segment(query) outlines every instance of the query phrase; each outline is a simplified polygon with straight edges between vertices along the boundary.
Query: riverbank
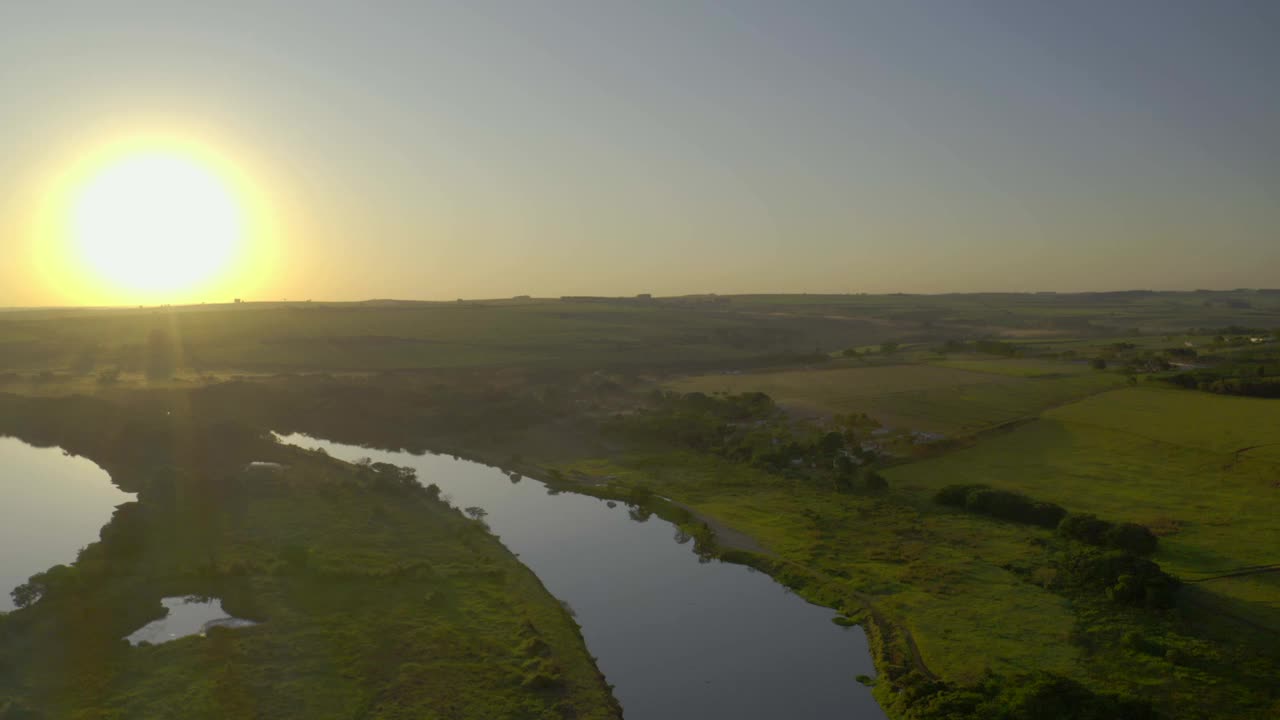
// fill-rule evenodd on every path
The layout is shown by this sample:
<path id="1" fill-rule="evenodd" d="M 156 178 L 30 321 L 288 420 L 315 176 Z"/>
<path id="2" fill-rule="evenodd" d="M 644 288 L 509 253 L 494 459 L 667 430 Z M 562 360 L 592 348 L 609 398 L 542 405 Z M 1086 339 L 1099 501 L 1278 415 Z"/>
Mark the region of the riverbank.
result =
<path id="1" fill-rule="evenodd" d="M 29 586 L 36 600 L 0 618 L 0 708 L 29 717 L 286 718 L 446 716 L 615 719 L 622 715 L 567 609 L 482 526 L 394 467 L 354 466 L 319 454 L 285 447 L 246 429 L 243 444 L 218 421 L 193 418 L 165 421 L 140 410 L 81 399 L 64 403 L 20 402 L 21 427 L 4 426 L 2 430 L 42 444 L 56 438 L 75 448 L 109 447 L 100 435 L 127 435 L 145 447 L 86 456 L 112 469 L 120 485 L 139 492 L 138 502 L 124 504 L 75 562 L 36 577 Z M 162 614 L 160 598 L 187 595 L 218 597 L 228 612 L 259 624 L 151 646 L 130 647 L 122 638 Z M 14 417 L 15 399 L 0 397 L 0 418 Z M 245 470 L 249 462 L 278 462 L 280 467 Z"/>

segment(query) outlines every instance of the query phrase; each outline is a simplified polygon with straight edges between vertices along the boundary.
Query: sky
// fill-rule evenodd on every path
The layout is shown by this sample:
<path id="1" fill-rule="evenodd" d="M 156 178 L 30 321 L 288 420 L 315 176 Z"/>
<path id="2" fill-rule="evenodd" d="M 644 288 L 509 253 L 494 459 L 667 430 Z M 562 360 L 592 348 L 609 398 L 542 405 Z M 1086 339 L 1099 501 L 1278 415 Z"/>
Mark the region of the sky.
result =
<path id="1" fill-rule="evenodd" d="M 1089 1 L 761 2 L 754 0 L 614 2 L 64 2 L 0 3 L 0 250 L 0 306 L 142 301 L 138 294 L 95 295 L 39 257 L 55 242 L 38 220 L 65 170 L 119 136 L 178 135 L 234 169 L 271 221 L 244 258 L 259 272 L 228 275 L 221 284 L 160 300 L 423 298 L 769 292 L 933 292 L 1272 287 L 1280 285 L 1280 2 Z"/>

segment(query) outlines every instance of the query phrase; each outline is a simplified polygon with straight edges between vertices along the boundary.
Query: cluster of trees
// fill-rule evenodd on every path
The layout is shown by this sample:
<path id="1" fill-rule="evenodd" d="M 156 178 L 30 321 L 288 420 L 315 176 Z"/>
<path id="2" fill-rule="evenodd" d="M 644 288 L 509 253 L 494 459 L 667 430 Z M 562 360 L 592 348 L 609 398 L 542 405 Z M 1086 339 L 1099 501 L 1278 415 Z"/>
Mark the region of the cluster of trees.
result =
<path id="1" fill-rule="evenodd" d="M 1182 388 L 1222 394 L 1266 398 L 1280 398 L 1280 376 L 1269 376 L 1267 367 L 1263 365 L 1255 366 L 1237 366 L 1195 371 L 1171 376 L 1164 379 L 1168 382 Z"/>
<path id="2" fill-rule="evenodd" d="M 359 469 L 358 476 L 362 484 L 375 489 L 388 490 L 405 489 L 416 492 L 421 487 L 418 482 L 416 470 L 412 467 L 400 466 L 382 462 L 373 462 L 368 458 L 361 458 L 355 463 Z M 439 488 L 432 484 L 435 489 L 435 493 L 438 498 Z"/>
<path id="3" fill-rule="evenodd" d="M 756 392 L 733 395 L 708 395 L 699 392 L 685 393 L 654 391 L 646 408 L 633 414 L 614 416 L 605 429 L 675 444 L 760 468 L 768 472 L 829 483 L 837 492 L 860 488 L 883 491 L 888 482 L 868 467 L 879 457 L 875 451 L 864 447 L 863 438 L 881 425 L 864 414 L 836 415 L 827 428 L 791 421 L 768 395 Z"/>
<path id="4" fill-rule="evenodd" d="M 968 511 L 1009 521 L 1035 525 L 1051 529 L 1057 528 L 1060 521 L 1067 515 L 1067 511 L 1059 505 L 1037 501 L 1020 493 L 1004 490 L 993 489 L 986 485 L 974 484 L 970 485 L 951 485 L 943 488 L 935 494 L 935 501 L 943 505 L 962 508 Z"/>
<path id="5" fill-rule="evenodd" d="M 1062 555 L 1057 564 L 1058 573 L 1053 583 L 1061 589 L 1079 589 L 1104 592 L 1109 600 L 1118 604 L 1160 609 L 1174 607 L 1177 589 L 1182 585 L 1178 579 L 1162 571 L 1158 564 L 1124 551 L 1076 546 Z"/>
<path id="6" fill-rule="evenodd" d="M 76 567 L 58 564 L 48 570 L 31 576 L 27 582 L 19 585 L 11 591 L 10 596 L 15 606 L 20 609 L 28 607 L 47 594 L 62 594 L 78 588 L 80 584 L 80 572 Z"/>
<path id="7" fill-rule="evenodd" d="M 1058 504 L 1039 501 L 1017 492 L 995 489 L 983 484 L 955 484 L 939 489 L 934 498 L 937 503 L 1004 520 L 1038 526 L 1056 530 L 1062 537 L 1098 547 L 1117 550 L 1137 555 L 1149 555 L 1156 550 L 1158 539 L 1147 527 L 1134 523 L 1112 523 L 1086 513 L 1070 513 Z"/>
<path id="8" fill-rule="evenodd" d="M 1059 505 L 1037 501 L 1021 493 L 993 489 L 984 485 L 951 485 L 938 490 L 934 499 L 938 503 L 1005 520 L 1055 529 L 1061 537 L 1092 547 L 1074 546 L 1068 549 L 1059 564 L 1055 585 L 1061 589 L 1072 588 L 1104 592 L 1111 601 L 1121 604 L 1163 608 L 1172 606 L 1174 594 L 1181 584 L 1177 579 L 1163 572 L 1157 564 L 1139 556 L 1152 554 L 1157 548 L 1158 539 L 1147 527 L 1134 523 L 1112 523 L 1086 513 L 1069 513 Z"/>
<path id="9" fill-rule="evenodd" d="M 898 691 L 887 698 L 886 705 L 893 716 L 914 720 L 1158 720 L 1161 716 L 1144 700 L 1094 692 L 1074 680 L 1047 672 L 1006 676 L 989 673 L 974 685 L 963 685 L 930 679 L 918 673 L 909 674 L 897 682 Z"/>
<path id="10" fill-rule="evenodd" d="M 1019 348 L 1011 343 L 995 340 L 986 339 L 970 342 L 966 342 L 958 340 L 947 340 L 942 347 L 942 352 L 971 352 L 994 355 L 1005 357 L 1014 357 L 1020 354 Z"/>
<path id="11" fill-rule="evenodd" d="M 1150 555 L 1157 549 L 1158 539 L 1148 528 L 1139 524 L 1128 522 L 1114 524 L 1087 513 L 1068 513 L 1057 526 L 1058 533 L 1064 537 L 1098 547 L 1120 550 L 1135 555 Z"/>

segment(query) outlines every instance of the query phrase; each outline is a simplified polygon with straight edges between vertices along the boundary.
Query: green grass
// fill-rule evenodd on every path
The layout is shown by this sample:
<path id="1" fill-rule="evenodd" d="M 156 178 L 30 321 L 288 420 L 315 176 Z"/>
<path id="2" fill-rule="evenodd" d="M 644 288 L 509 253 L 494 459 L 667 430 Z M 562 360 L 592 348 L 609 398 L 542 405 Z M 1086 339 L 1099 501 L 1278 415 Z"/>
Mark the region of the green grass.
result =
<path id="1" fill-rule="evenodd" d="M 1048 412 L 1043 419 L 946 456 L 889 470 L 891 483 L 925 495 L 951 483 L 981 483 L 1024 492 L 1038 499 L 1056 502 L 1073 511 L 1092 512 L 1104 518 L 1139 522 L 1164 533 L 1156 559 L 1169 570 L 1190 579 L 1247 566 L 1280 563 L 1280 467 L 1275 456 L 1235 455 L 1234 450 L 1251 444 L 1280 443 L 1280 403 L 1175 390 L 1136 388 L 1102 394 Z"/>
<path id="2" fill-rule="evenodd" d="M 889 426 L 961 435 L 976 432 L 1001 424 L 1037 415 L 1047 408 L 1124 384 L 1124 378 L 1114 374 L 1093 372 L 1051 377 L 1032 378 L 924 364 L 805 370 L 691 376 L 668 383 L 667 388 L 683 392 L 765 392 L 781 404 L 808 414 L 865 412 Z"/>
<path id="3" fill-rule="evenodd" d="M 902 364 L 885 366 L 803 370 L 690 376 L 668 383 L 669 388 L 682 392 L 700 391 L 707 392 L 740 393 L 750 391 L 764 392 L 780 403 L 823 412 L 846 412 L 856 409 L 859 402 L 867 398 L 915 390 L 928 390 L 1001 381 L 983 374 L 917 364 Z"/>
<path id="4" fill-rule="evenodd" d="M 0 312 L 0 373 L 71 369 L 81 372 L 112 366 L 137 367 L 151 330 L 162 329 L 180 347 L 181 361 L 191 368 L 216 371 L 339 371 L 508 366 L 559 367 L 577 369 L 759 365 L 762 357 L 842 350 L 893 341 L 918 349 L 936 345 L 946 338 L 1006 337 L 1021 345 L 1073 340 L 1081 350 L 1127 337 L 1126 329 L 1141 328 L 1142 343 L 1164 344 L 1163 335 L 1241 323 L 1262 327 L 1280 327 L 1280 295 L 1233 292 L 1052 295 L 1012 294 L 936 295 L 818 295 L 661 298 L 653 301 L 582 302 L 547 299 L 466 302 L 274 303 L 221 304 L 166 308 L 61 309 Z M 1227 302 L 1250 302 L 1248 309 L 1228 307 Z M 1044 344 L 1045 349 L 1073 347 Z"/>
<path id="5" fill-rule="evenodd" d="M 86 373 L 113 365 L 136 371 L 145 363 L 149 334 L 160 330 L 174 349 L 178 366 L 197 370 L 300 371 L 380 370 L 510 366 L 583 368 L 743 362 L 763 356 L 791 354 L 876 340 L 893 333 L 882 326 L 819 318 L 788 318 L 686 309 L 676 305 L 612 304 L 546 300 L 517 302 L 372 304 L 360 303 L 306 303 L 165 308 L 0 312 L 0 371 L 75 370 Z"/>
<path id="6" fill-rule="evenodd" d="M 934 365 L 955 369 L 1027 378 L 1052 377 L 1067 374 L 1082 374 L 1092 372 L 1087 363 L 1082 362 L 1076 363 L 1061 362 L 1032 359 L 1005 359 L 974 357 L 959 358 L 954 356 L 943 360 L 933 361 Z"/>

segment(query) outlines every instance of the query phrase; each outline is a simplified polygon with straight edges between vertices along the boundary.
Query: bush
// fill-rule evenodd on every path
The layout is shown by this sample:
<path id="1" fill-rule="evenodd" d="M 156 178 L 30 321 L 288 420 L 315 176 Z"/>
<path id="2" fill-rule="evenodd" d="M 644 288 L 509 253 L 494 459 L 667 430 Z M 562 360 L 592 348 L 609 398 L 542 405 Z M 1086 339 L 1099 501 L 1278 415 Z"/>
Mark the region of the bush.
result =
<path id="1" fill-rule="evenodd" d="M 892 710 L 891 715 L 926 720 L 1154 720 L 1160 717 L 1146 701 L 1095 692 L 1073 680 L 1045 672 L 1002 676 L 988 673 L 976 684 L 966 686 L 930 679 L 913 672 L 895 682 L 895 691 L 888 699 L 887 708 Z"/>
<path id="2" fill-rule="evenodd" d="M 971 491 L 983 489 L 987 489 L 987 485 L 949 485 L 939 490 L 935 495 L 935 502 L 943 505 L 955 507 L 964 507 L 968 496 Z"/>
<path id="3" fill-rule="evenodd" d="M 1121 551 L 1111 550 L 1083 549 L 1068 553 L 1061 561 L 1056 581 L 1061 587 L 1104 591 L 1108 599 L 1115 603 L 1153 608 L 1169 608 L 1174 604 L 1174 596 L 1181 584 L 1178 579 L 1163 572 L 1157 564 Z"/>
<path id="4" fill-rule="evenodd" d="M 1053 503 L 1039 502 L 1034 502 L 1029 513 L 1030 522 L 1037 525 L 1048 528 L 1056 528 L 1062 519 L 1067 515 L 1067 511 L 1060 506 Z"/>
<path id="5" fill-rule="evenodd" d="M 1060 522 L 1057 529 L 1061 536 L 1096 546 L 1104 545 L 1107 534 L 1112 530 L 1112 526 L 1109 522 L 1098 519 L 1095 515 L 1087 513 L 1069 513 Z"/>
<path id="6" fill-rule="evenodd" d="M 1115 525 L 1086 513 L 1072 513 L 1065 516 L 1058 526 L 1058 533 L 1064 537 L 1091 545 L 1121 550 L 1136 555 L 1149 555 L 1157 549 L 1158 539 L 1147 527 L 1134 523 L 1122 523 Z"/>
<path id="7" fill-rule="evenodd" d="M 970 511 L 1010 521 L 1036 525 L 1048 528 L 1055 528 L 1067 514 L 1065 509 L 1055 504 L 1036 501 L 1020 493 L 993 489 L 985 485 L 950 485 L 939 490 L 933 499 L 940 504 L 955 507 L 963 507 Z"/>
<path id="8" fill-rule="evenodd" d="M 1134 523 L 1121 523 L 1110 528 L 1105 534 L 1104 540 L 1107 546 L 1138 555 L 1148 555 L 1154 553 L 1158 544 L 1158 539 L 1147 527 Z"/>

